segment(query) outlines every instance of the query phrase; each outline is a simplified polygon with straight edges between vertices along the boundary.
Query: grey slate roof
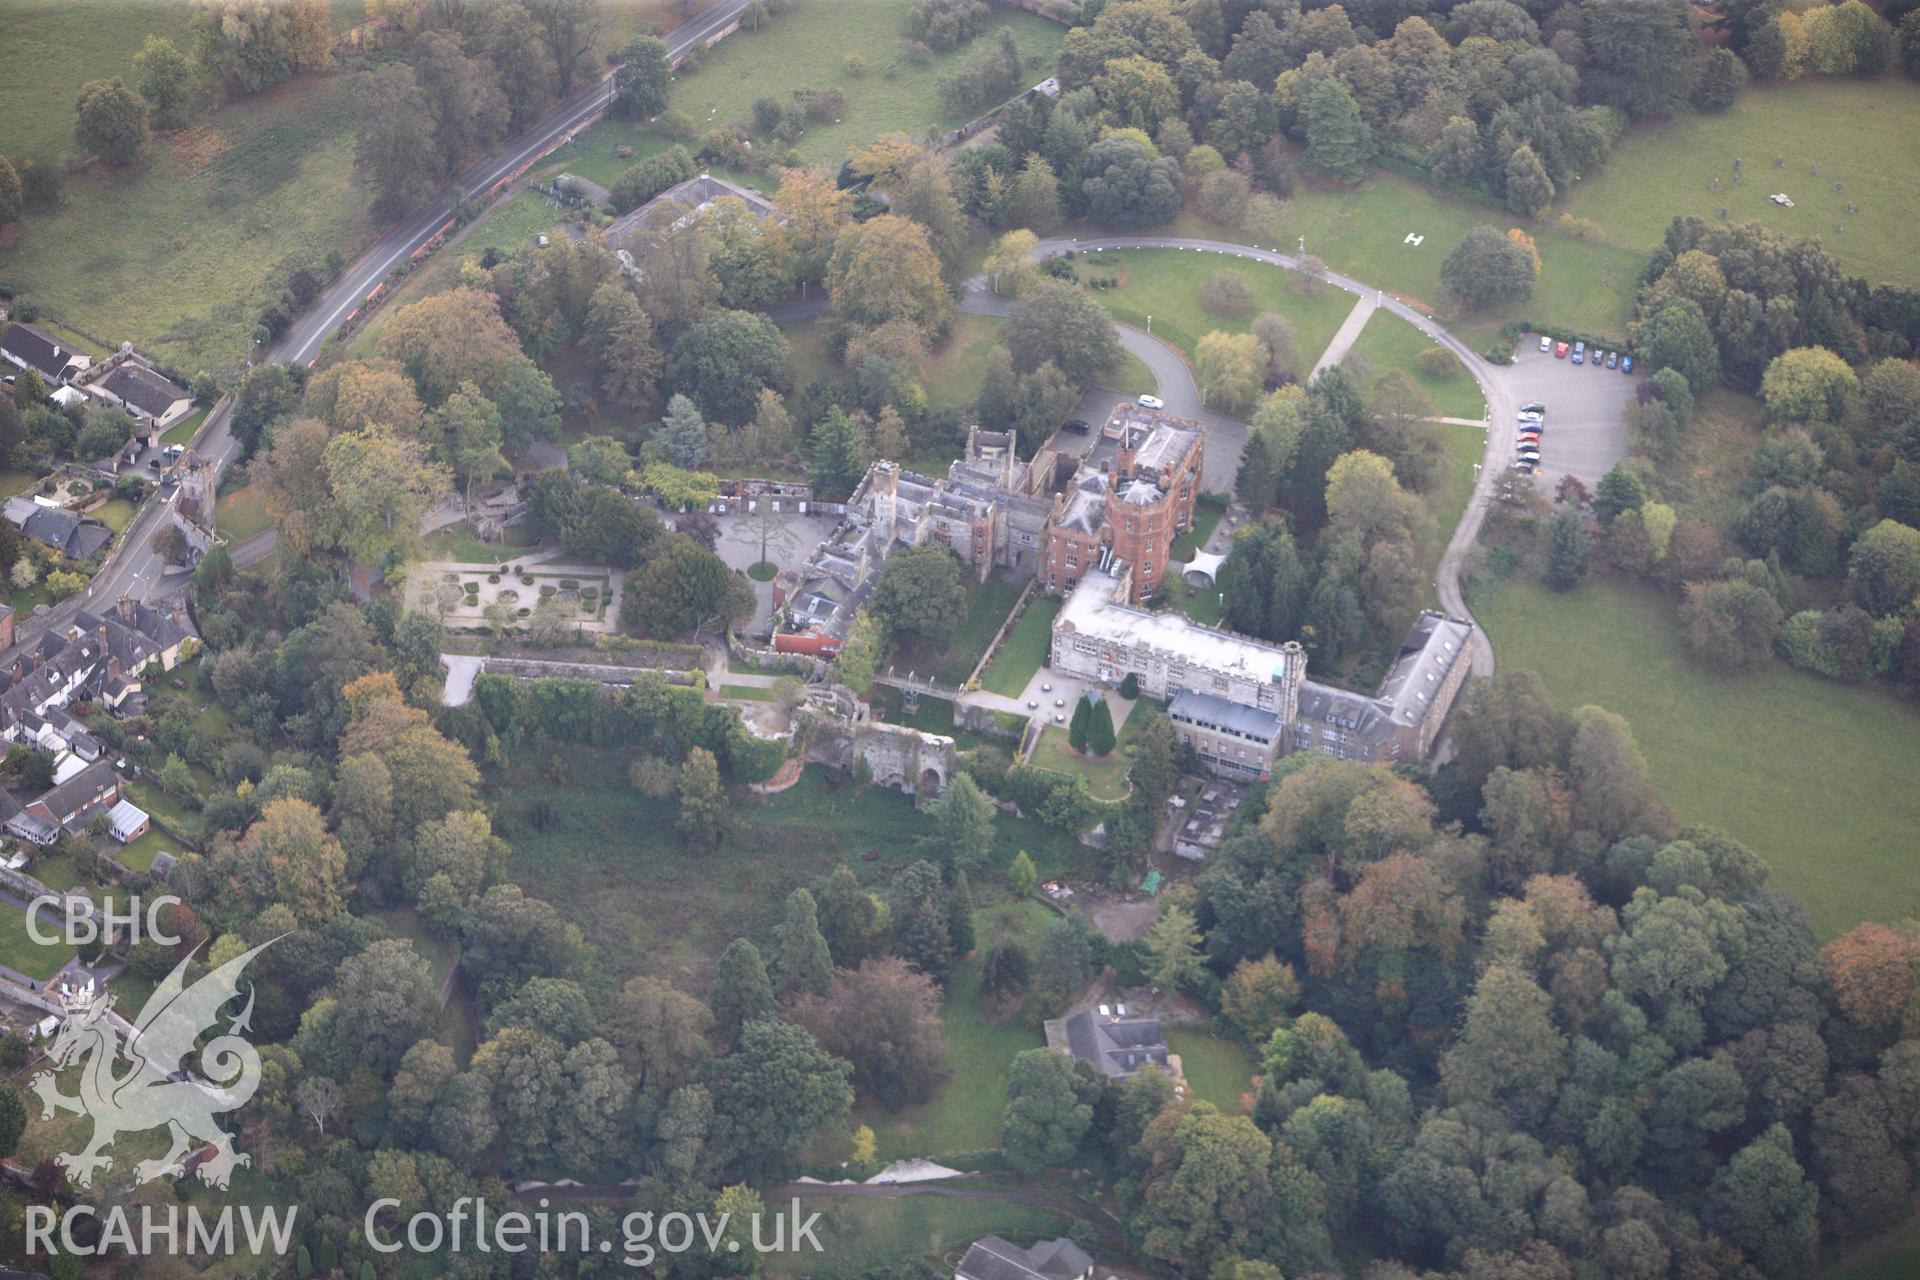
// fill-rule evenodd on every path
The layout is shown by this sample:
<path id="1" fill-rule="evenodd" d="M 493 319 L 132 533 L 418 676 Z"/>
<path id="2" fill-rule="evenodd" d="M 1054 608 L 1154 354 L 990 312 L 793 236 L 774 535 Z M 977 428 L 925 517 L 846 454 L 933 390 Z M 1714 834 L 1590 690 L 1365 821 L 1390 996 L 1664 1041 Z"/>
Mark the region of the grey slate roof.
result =
<path id="1" fill-rule="evenodd" d="M 99 385 L 128 404 L 151 417 L 157 417 L 168 411 L 177 401 L 190 398 L 189 392 L 153 370 L 128 360 L 113 370 Z"/>
<path id="2" fill-rule="evenodd" d="M 1074 1280 L 1087 1274 L 1093 1266 L 1093 1259 L 1071 1241 L 1063 1238 L 1037 1243 L 1032 1250 L 1023 1249 L 996 1235 L 990 1235 L 973 1242 L 956 1271 L 956 1280 Z"/>
<path id="3" fill-rule="evenodd" d="M 1158 1018 L 1123 1018 L 1111 1015 L 1103 1016 L 1094 1008 L 1083 1008 L 1065 1019 L 1065 1026 L 1071 1057 L 1088 1062 L 1112 1079 L 1130 1076 L 1149 1063 L 1165 1067 L 1168 1061 L 1168 1050 Z"/>
<path id="4" fill-rule="evenodd" d="M 66 375 L 69 367 L 80 355 L 34 325 L 27 323 L 14 323 L 0 338 L 0 350 L 38 371 L 47 379 L 57 381 Z"/>
<path id="5" fill-rule="evenodd" d="M 1235 702 L 1210 694 L 1183 690 L 1169 703 L 1168 714 L 1172 719 L 1193 721 L 1204 727 L 1220 729 L 1261 743 L 1272 743 L 1281 733 L 1280 717 L 1273 712 Z"/>

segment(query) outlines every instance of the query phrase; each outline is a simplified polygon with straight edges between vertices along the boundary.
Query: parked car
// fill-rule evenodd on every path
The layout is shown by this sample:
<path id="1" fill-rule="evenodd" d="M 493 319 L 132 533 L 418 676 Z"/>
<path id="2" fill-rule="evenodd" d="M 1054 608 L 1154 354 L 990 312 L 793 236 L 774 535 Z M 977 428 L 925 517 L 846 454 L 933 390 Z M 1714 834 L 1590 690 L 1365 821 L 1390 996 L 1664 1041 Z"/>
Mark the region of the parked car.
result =
<path id="1" fill-rule="evenodd" d="M 1154 395 L 1143 394 L 1138 397 L 1138 403 L 1144 408 L 1157 411 L 1164 410 L 1166 406 L 1164 400 Z"/>
<path id="2" fill-rule="evenodd" d="M 1552 339 L 1546 335 L 1542 335 L 1539 340 L 1539 350 L 1543 353 L 1549 352 L 1552 347 Z"/>
<path id="3" fill-rule="evenodd" d="M 1610 370 L 1617 368 L 1621 355 L 1617 352 L 1610 352 L 1607 358 L 1606 367 Z"/>
<path id="4" fill-rule="evenodd" d="M 1088 422 L 1076 419 L 1067 422 L 1061 427 L 1064 431 L 1074 434 L 1084 435 L 1089 432 L 1090 426 Z"/>
<path id="5" fill-rule="evenodd" d="M 1544 415 L 1546 406 L 1540 402 L 1531 402 L 1521 405 L 1519 412 L 1523 415 L 1529 415 L 1540 416 Z"/>
<path id="6" fill-rule="evenodd" d="M 1626 374 L 1631 374 L 1633 370 L 1634 360 L 1631 355 L 1627 355 L 1622 358 L 1621 371 Z"/>
<path id="7" fill-rule="evenodd" d="M 1586 344 L 1582 341 L 1576 341 L 1573 348 L 1573 355 L 1584 357 L 1586 350 Z"/>
<path id="8" fill-rule="evenodd" d="M 1523 438 L 1537 438 L 1543 434 L 1543 425 L 1538 423 L 1522 424 L 1517 433 Z"/>
<path id="9" fill-rule="evenodd" d="M 1571 363 L 1574 365 L 1580 365 L 1584 363 L 1584 351 L 1577 349 L 1571 354 Z"/>
<path id="10" fill-rule="evenodd" d="M 1555 358 L 1564 358 L 1568 355 L 1569 349 L 1569 343 L 1562 341 L 1556 345 L 1554 353 Z"/>

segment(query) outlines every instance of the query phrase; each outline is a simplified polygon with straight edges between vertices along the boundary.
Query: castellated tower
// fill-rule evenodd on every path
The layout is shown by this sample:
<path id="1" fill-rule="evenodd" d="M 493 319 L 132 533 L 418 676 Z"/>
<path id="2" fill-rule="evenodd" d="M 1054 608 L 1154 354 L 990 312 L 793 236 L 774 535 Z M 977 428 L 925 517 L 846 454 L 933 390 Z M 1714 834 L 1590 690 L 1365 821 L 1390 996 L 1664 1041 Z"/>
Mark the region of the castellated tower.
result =
<path id="1" fill-rule="evenodd" d="M 897 463 L 887 460 L 874 462 L 871 471 L 871 488 L 875 529 L 878 536 L 882 556 L 886 555 L 896 538 L 899 470 Z"/>

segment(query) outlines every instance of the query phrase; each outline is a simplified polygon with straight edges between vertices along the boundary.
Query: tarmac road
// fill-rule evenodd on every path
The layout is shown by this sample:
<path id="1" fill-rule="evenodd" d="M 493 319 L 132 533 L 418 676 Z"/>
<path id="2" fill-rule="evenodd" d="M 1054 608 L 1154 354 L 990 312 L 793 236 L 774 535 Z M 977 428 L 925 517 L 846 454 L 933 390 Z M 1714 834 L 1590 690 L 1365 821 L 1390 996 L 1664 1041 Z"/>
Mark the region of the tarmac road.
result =
<path id="1" fill-rule="evenodd" d="M 343 273 L 268 351 L 267 360 L 304 365 L 315 359 L 324 341 L 366 300 L 369 293 L 451 220 L 455 206 L 467 196 L 486 192 L 552 148 L 560 140 L 597 119 L 611 101 L 612 72 L 556 106 L 490 157 L 474 162 L 456 176 L 445 193 L 386 234 Z M 722 0 L 717 6 L 673 30 L 665 37 L 670 56 L 675 58 L 737 19 L 749 0 Z"/>

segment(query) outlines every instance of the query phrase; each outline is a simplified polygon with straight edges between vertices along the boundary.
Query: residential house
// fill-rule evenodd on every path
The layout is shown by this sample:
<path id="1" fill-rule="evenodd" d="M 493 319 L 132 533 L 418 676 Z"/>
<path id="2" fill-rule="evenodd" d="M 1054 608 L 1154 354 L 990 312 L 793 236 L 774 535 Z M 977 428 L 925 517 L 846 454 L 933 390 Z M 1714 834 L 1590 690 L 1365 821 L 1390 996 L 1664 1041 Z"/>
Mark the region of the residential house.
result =
<path id="1" fill-rule="evenodd" d="M 1095 1261 L 1080 1247 L 1064 1237 L 1038 1242 L 1029 1249 L 1023 1249 L 998 1236 L 990 1235 L 973 1242 L 955 1271 L 955 1280 L 1092 1280 Z"/>
<path id="2" fill-rule="evenodd" d="M 113 533 L 102 523 L 64 509 L 16 498 L 7 500 L 3 514 L 25 536 L 74 561 L 91 561 L 100 555 L 112 541 Z"/>
<path id="3" fill-rule="evenodd" d="M 67 346 L 35 325 L 28 323 L 14 323 L 0 337 L 0 357 L 19 368 L 37 370 L 50 389 L 66 384 L 90 366 L 90 357 Z"/>
<path id="4" fill-rule="evenodd" d="M 183 608 L 165 610 L 124 598 L 100 614 L 80 610 L 64 631 L 53 630 L 35 639 L 30 648 L 14 651 L 0 666 L 0 742 L 31 743 L 54 751 L 56 737 L 62 749 L 83 753 L 91 742 L 63 712 L 74 701 L 85 698 L 97 701 L 119 716 L 134 715 L 145 707 L 140 675 L 153 663 L 170 671 L 185 657 L 193 637 Z"/>
<path id="5" fill-rule="evenodd" d="M 106 403 L 124 408 L 138 423 L 140 434 L 152 440 L 183 419 L 191 412 L 193 401 L 192 393 L 136 358 L 126 357 L 119 360 L 109 372 L 86 387 L 87 394 Z"/>
<path id="6" fill-rule="evenodd" d="M 23 806 L 23 814 L 38 820 L 35 830 L 44 834 L 51 826 L 53 839 L 39 838 L 10 824 L 8 829 L 25 838 L 44 844 L 51 844 L 62 829 L 75 835 L 84 831 L 95 813 L 108 812 L 119 802 L 120 781 L 110 762 L 101 759 L 63 783 L 57 783 L 42 795 Z"/>
<path id="7" fill-rule="evenodd" d="M 1170 1054 L 1158 1017 L 1129 1016 L 1124 1004 L 1098 1004 L 1081 1007 L 1061 1019 L 1049 1020 L 1044 1024 L 1049 1047 L 1078 1061 L 1088 1063 L 1111 1079 L 1124 1079 L 1151 1065 L 1176 1076 L 1180 1075 L 1179 1060 Z"/>

